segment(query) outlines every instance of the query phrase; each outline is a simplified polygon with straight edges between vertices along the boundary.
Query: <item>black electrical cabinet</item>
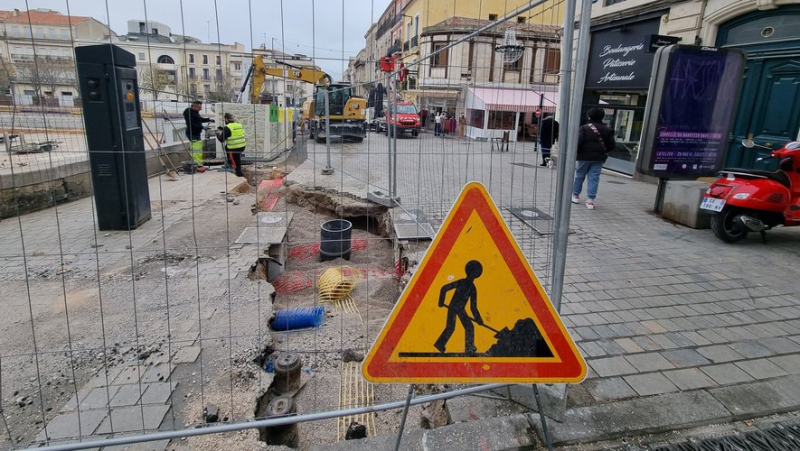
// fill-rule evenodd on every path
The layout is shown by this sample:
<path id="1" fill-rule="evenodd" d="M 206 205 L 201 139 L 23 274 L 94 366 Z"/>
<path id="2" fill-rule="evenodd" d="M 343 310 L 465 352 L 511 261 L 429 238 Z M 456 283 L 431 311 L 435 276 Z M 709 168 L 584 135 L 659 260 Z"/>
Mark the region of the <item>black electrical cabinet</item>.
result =
<path id="1" fill-rule="evenodd" d="M 139 102 L 135 56 L 112 44 L 79 47 L 75 49 L 78 77 L 81 94 L 99 230 L 133 230 L 151 218 L 149 190 Z"/>

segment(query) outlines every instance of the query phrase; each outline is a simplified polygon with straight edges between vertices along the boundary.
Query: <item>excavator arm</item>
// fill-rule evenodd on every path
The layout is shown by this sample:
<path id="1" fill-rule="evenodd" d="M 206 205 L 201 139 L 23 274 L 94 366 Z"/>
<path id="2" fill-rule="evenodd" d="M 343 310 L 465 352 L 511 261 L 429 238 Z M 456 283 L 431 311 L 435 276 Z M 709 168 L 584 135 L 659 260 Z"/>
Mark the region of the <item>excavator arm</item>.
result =
<path id="1" fill-rule="evenodd" d="M 247 84 L 247 78 L 252 77 L 250 93 L 250 101 L 253 105 L 257 103 L 264 83 L 267 76 L 277 77 L 287 79 L 302 81 L 313 84 L 322 84 L 329 85 L 331 82 L 331 77 L 325 72 L 312 68 L 295 66 L 282 62 L 276 62 L 284 67 L 277 68 L 265 66 L 263 57 L 259 56 L 255 56 L 251 67 L 242 90 L 242 92 Z"/>

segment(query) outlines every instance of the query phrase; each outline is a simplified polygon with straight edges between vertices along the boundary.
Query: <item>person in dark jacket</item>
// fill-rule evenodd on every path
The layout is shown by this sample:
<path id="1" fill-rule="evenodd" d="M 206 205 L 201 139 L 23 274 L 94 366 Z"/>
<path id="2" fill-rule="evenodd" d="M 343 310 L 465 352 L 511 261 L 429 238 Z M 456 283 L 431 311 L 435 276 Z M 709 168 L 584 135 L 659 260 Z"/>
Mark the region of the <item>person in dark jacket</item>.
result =
<path id="1" fill-rule="evenodd" d="M 538 134 L 542 157 L 542 162 L 539 166 L 547 166 L 551 153 L 551 149 L 553 145 L 559 138 L 559 124 L 555 119 L 551 113 L 545 113 L 541 123 L 541 127 Z"/>
<path id="2" fill-rule="evenodd" d="M 602 167 L 609 154 L 614 148 L 616 144 L 612 131 L 602 122 L 605 114 L 604 110 L 600 108 L 592 108 L 587 113 L 589 123 L 582 125 L 579 129 L 577 151 L 577 165 L 571 202 L 576 204 L 580 202 L 579 196 L 583 187 L 584 179 L 588 179 L 587 186 L 587 198 L 586 205 L 588 209 L 593 209 L 599 183 L 599 179 Z"/>
<path id="3" fill-rule="evenodd" d="M 197 163 L 202 165 L 203 159 L 203 143 L 201 140 L 201 134 L 203 130 L 203 123 L 213 122 L 212 119 L 202 117 L 199 113 L 202 107 L 202 101 L 193 101 L 190 107 L 185 109 L 183 113 L 186 125 L 186 135 L 190 142 L 191 151 L 193 160 Z"/>

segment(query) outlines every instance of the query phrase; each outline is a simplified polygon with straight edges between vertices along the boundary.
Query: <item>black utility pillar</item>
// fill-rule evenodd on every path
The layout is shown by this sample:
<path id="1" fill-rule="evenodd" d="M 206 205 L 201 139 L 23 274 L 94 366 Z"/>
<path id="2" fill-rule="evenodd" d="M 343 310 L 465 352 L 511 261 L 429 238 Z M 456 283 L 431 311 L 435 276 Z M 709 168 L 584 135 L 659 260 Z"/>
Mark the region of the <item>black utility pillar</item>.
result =
<path id="1" fill-rule="evenodd" d="M 135 56 L 111 44 L 78 47 L 75 49 L 79 83 L 81 94 L 99 230 L 133 230 L 151 218 L 147 172 L 139 102 Z"/>

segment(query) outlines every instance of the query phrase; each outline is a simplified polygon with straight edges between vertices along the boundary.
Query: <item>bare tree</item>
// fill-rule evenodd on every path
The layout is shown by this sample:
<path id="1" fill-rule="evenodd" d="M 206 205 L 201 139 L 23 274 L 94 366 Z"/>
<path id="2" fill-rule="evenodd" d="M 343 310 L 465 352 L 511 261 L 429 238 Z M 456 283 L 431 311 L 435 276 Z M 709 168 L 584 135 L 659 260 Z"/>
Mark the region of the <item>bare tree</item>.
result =
<path id="1" fill-rule="evenodd" d="M 18 65 L 19 81 L 29 84 L 32 86 L 37 96 L 42 96 L 46 94 L 54 98 L 58 87 L 66 85 L 73 86 L 76 79 L 75 74 L 74 65 L 66 60 L 48 56 L 38 56 L 33 62 L 22 63 Z"/>
<path id="2" fill-rule="evenodd" d="M 162 70 L 154 69 L 148 67 L 144 67 L 139 70 L 139 85 L 140 91 L 147 92 L 151 94 L 153 100 L 158 100 L 159 95 L 163 94 L 168 87 L 172 86 L 176 86 L 176 80 L 174 74 L 170 72 Z"/>
<path id="3" fill-rule="evenodd" d="M 215 79 L 214 88 L 207 97 L 207 100 L 221 102 L 231 102 L 234 98 L 234 91 L 238 88 L 234 79 L 229 75 L 225 74 Z"/>
<path id="4" fill-rule="evenodd" d="M 14 67 L 1 58 L 0 59 L 0 95 L 6 94 L 4 92 L 8 92 L 13 96 L 12 88 L 15 78 L 16 72 Z"/>

